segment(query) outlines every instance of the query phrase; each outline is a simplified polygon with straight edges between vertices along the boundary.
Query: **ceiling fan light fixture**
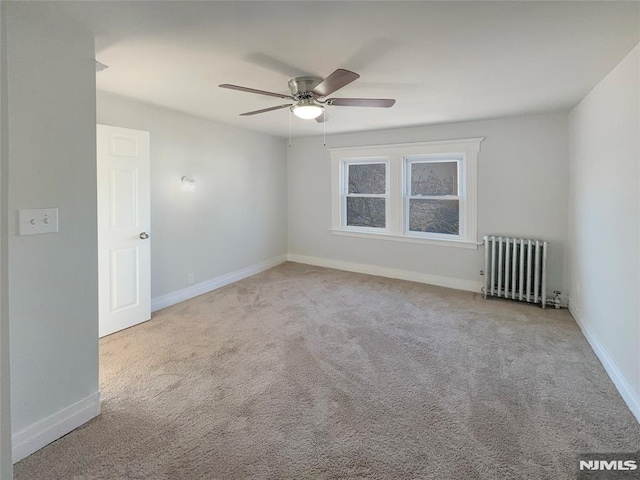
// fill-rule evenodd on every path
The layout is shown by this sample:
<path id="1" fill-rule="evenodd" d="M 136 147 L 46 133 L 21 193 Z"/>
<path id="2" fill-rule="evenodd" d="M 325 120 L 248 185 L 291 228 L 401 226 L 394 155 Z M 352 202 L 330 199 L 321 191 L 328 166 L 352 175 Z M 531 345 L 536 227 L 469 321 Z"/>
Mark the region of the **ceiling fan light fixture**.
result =
<path id="1" fill-rule="evenodd" d="M 322 114 L 324 110 L 322 106 L 316 104 L 310 101 L 300 101 L 299 103 L 291 107 L 292 112 L 298 117 L 302 119 L 314 119 L 318 117 Z"/>

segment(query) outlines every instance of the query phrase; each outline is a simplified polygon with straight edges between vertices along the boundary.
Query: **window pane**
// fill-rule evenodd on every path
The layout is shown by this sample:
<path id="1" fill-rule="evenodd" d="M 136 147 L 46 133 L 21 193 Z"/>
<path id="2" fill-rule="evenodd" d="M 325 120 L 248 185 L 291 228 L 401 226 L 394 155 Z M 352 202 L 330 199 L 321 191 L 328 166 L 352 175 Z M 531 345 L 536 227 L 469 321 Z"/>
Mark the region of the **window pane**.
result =
<path id="1" fill-rule="evenodd" d="M 435 200 L 411 199 L 409 211 L 409 230 L 416 232 L 424 232 L 444 234 L 459 235 L 459 200 Z"/>
<path id="2" fill-rule="evenodd" d="M 458 185 L 457 162 L 432 162 L 430 163 L 411 163 L 411 195 L 426 195 L 430 196 L 449 195 L 458 196 Z"/>
<path id="3" fill-rule="evenodd" d="M 383 198 L 367 197 L 347 197 L 347 226 L 355 226 L 379 228 L 385 228 L 386 224 L 386 200 Z"/>
<path id="4" fill-rule="evenodd" d="M 348 193 L 375 194 L 386 194 L 386 164 L 350 164 L 348 170 Z"/>

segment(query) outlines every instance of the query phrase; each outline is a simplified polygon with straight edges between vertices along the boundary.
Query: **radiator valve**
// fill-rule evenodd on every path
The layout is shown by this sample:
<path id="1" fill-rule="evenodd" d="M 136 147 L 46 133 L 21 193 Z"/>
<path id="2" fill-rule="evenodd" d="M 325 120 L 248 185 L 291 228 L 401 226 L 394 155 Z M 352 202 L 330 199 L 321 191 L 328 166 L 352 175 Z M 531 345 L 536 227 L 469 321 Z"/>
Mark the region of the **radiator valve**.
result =
<path id="1" fill-rule="evenodd" d="M 553 304 L 555 308 L 556 309 L 560 309 L 562 305 L 561 298 L 560 300 L 561 291 L 557 290 L 556 290 L 552 293 L 554 293 Z"/>

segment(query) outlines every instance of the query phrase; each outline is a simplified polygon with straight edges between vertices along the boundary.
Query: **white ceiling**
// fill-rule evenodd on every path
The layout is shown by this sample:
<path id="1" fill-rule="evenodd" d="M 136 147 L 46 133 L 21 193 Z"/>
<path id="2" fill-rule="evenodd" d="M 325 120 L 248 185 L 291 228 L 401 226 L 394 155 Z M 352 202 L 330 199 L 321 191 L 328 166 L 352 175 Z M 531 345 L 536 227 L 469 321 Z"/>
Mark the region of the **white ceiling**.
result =
<path id="1" fill-rule="evenodd" d="M 397 98 L 397 103 L 391 110 L 330 106 L 331 122 L 327 123 L 327 133 L 332 133 L 462 121 L 568 109 L 577 103 L 640 39 L 640 2 L 380 2 L 159 2 L 87 3 L 72 5 L 73 14 L 93 25 L 97 35 L 96 58 L 111 68 L 97 74 L 97 88 L 227 124 L 280 136 L 288 136 L 289 114 L 287 109 L 244 118 L 237 114 L 284 103 L 279 99 L 217 88 L 218 84 L 229 83 L 288 94 L 287 79 L 308 73 L 324 77 L 339 67 L 359 72 L 361 78 L 331 96 Z M 322 124 L 293 118 L 294 136 L 322 134 Z"/>

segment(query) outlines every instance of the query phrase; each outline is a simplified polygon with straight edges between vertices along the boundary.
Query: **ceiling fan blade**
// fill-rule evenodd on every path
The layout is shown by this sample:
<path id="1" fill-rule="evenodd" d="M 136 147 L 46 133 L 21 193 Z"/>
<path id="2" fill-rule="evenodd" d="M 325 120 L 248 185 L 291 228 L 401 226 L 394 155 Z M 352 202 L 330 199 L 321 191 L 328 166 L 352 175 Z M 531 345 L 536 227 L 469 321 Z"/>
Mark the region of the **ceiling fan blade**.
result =
<path id="1" fill-rule="evenodd" d="M 325 109 L 321 115 L 315 118 L 315 120 L 319 123 L 323 123 L 331 120 L 331 118 L 329 114 L 328 114 Z"/>
<path id="2" fill-rule="evenodd" d="M 269 96 L 286 99 L 294 99 L 289 95 L 288 95 L 271 92 L 245 87 L 229 84 L 222 84 L 218 87 L 229 89 L 241 91 L 251 93 Z"/>
<path id="3" fill-rule="evenodd" d="M 368 107 L 372 107 L 387 108 L 391 107 L 395 104 L 396 100 L 394 99 L 377 99 L 355 98 L 331 98 L 333 99 L 328 99 L 326 103 L 333 106 L 345 106 Z"/>
<path id="4" fill-rule="evenodd" d="M 331 94 L 359 78 L 359 74 L 343 69 L 338 69 L 327 77 L 312 90 L 314 94 L 320 97 L 324 97 Z"/>
<path id="5" fill-rule="evenodd" d="M 259 110 L 243 113 L 239 115 L 244 116 L 249 116 L 253 115 L 267 112 L 281 109 L 286 108 L 291 106 L 291 104 L 285 104 L 283 105 L 277 106 Z"/>

